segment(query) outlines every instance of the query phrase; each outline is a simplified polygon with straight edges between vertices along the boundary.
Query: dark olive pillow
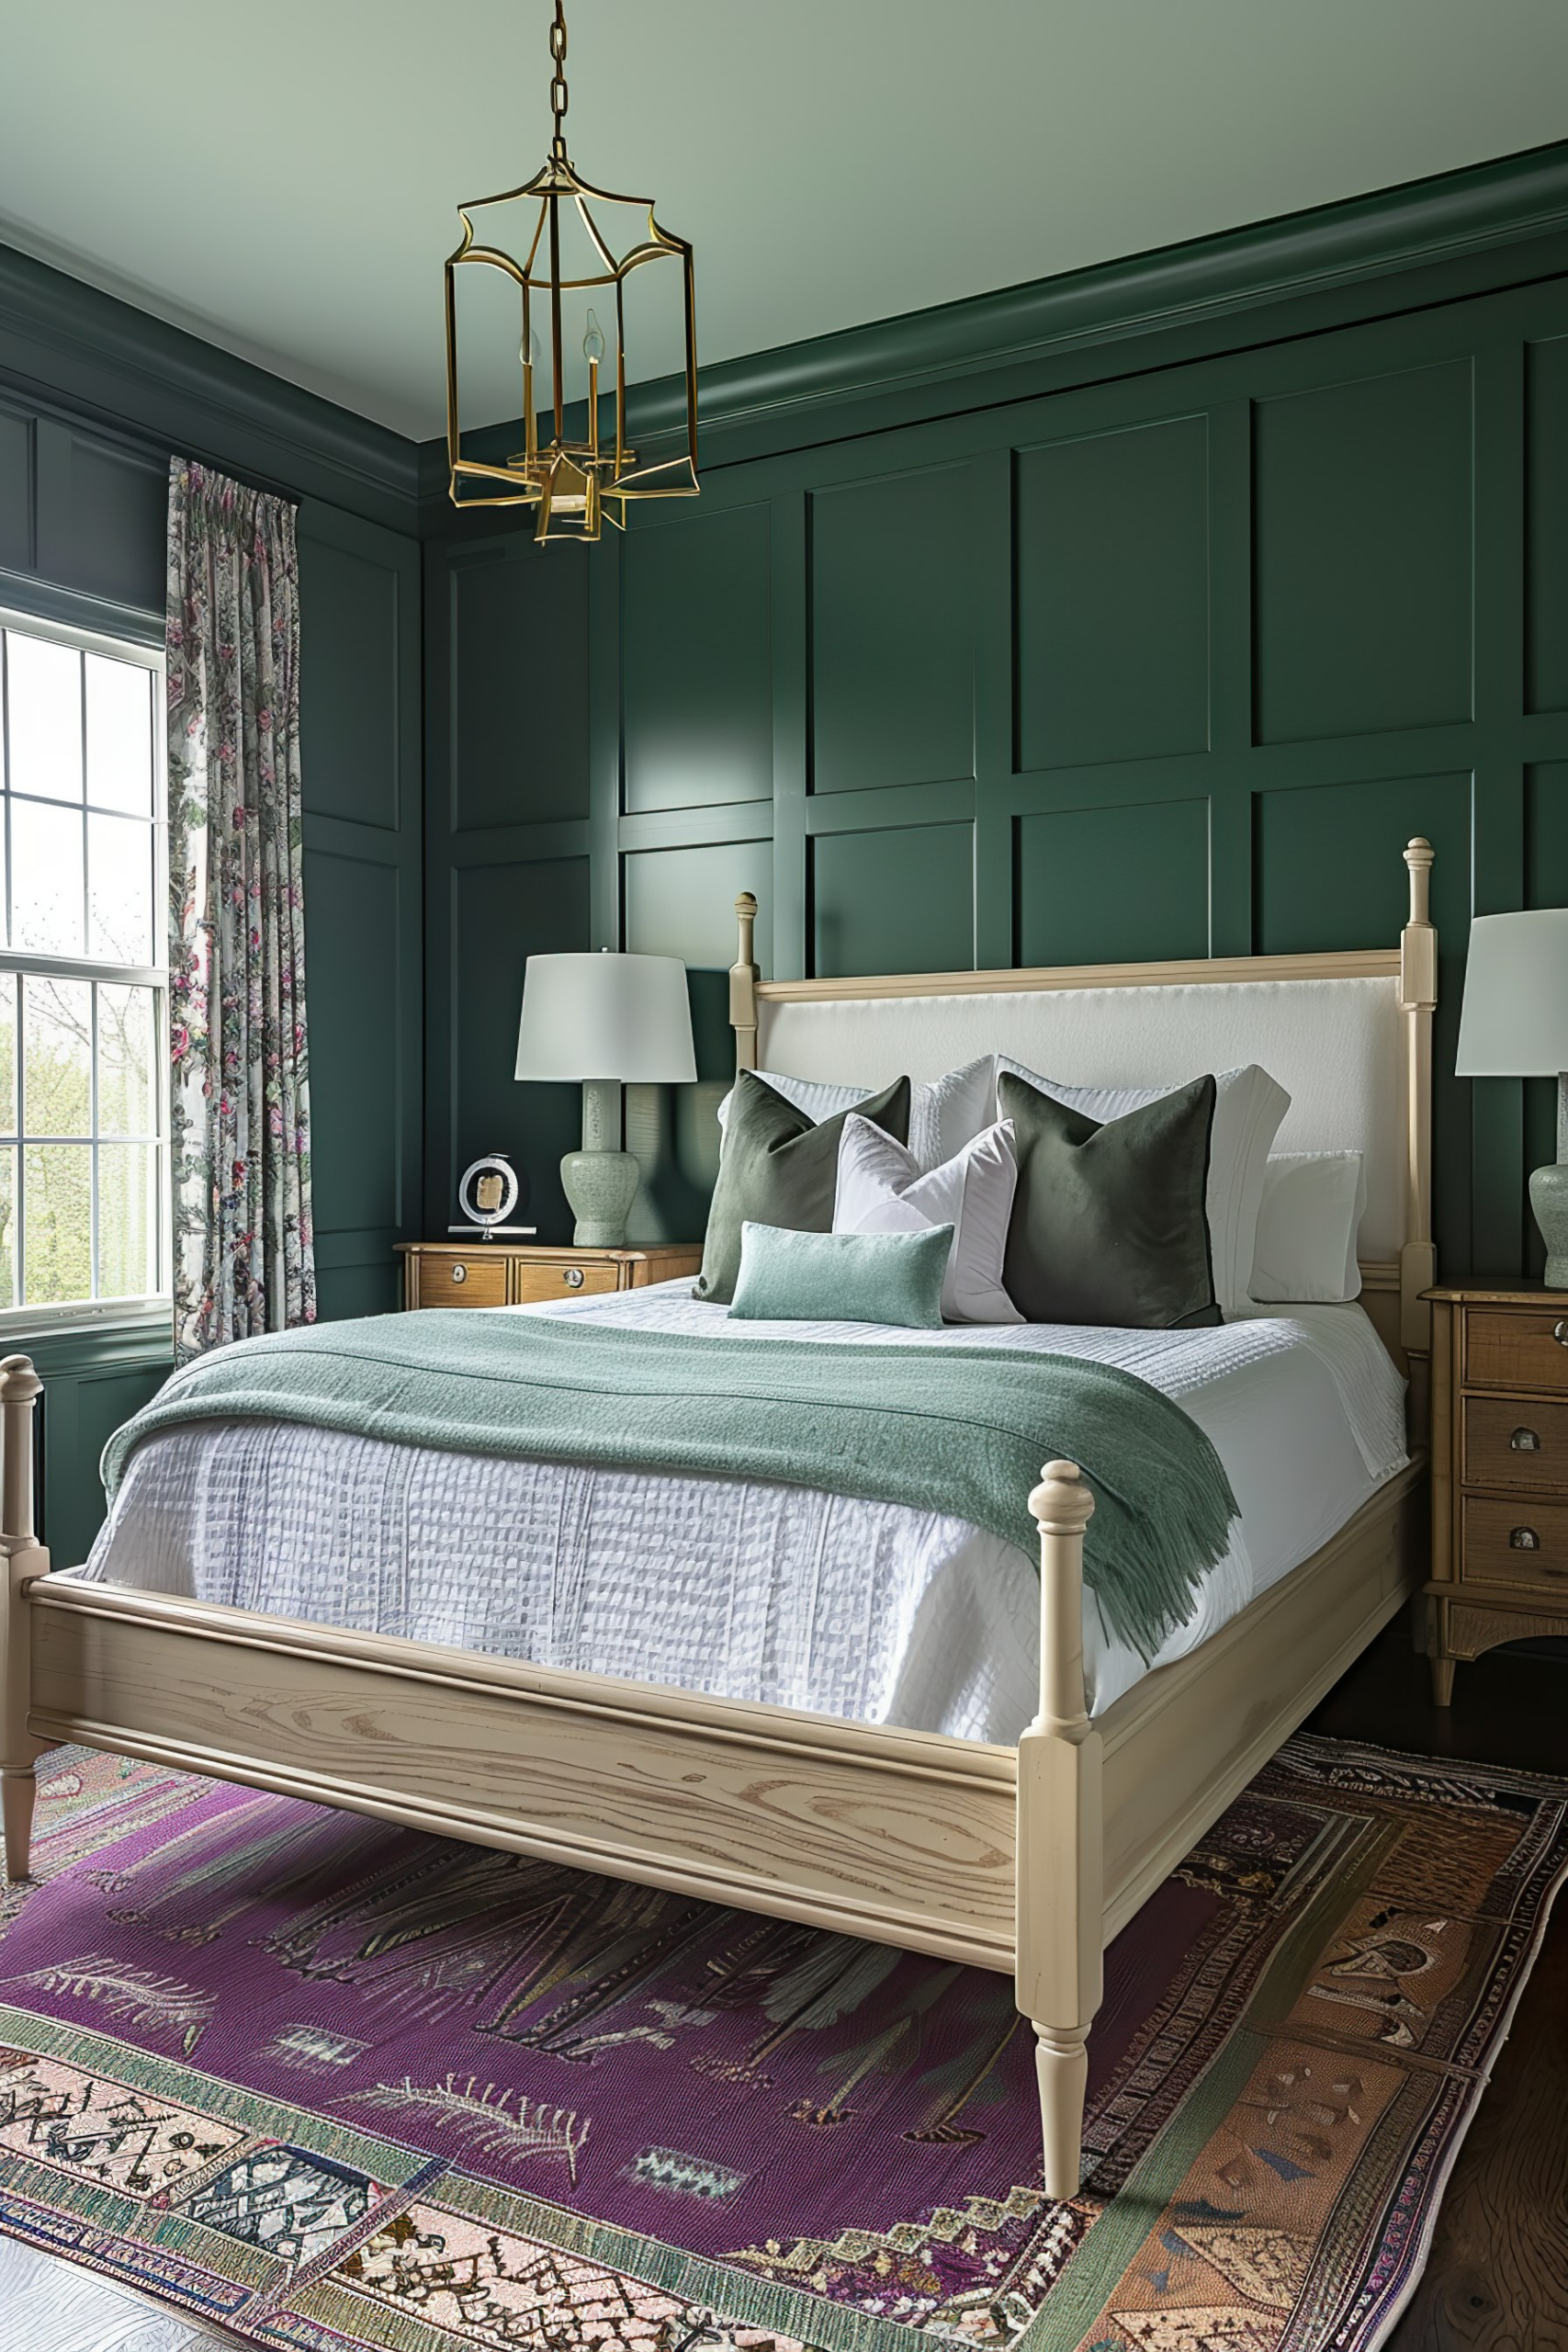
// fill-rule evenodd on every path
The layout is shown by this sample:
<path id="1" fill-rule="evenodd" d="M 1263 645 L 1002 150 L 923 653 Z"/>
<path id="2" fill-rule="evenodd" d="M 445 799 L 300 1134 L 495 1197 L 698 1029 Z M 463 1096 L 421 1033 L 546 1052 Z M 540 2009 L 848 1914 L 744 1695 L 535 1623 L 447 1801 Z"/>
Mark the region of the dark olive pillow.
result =
<path id="1" fill-rule="evenodd" d="M 1004 1258 L 1003 1279 L 1007 1292 L 1027 1321 L 1173 1329 L 1219 1324 L 1205 1202 L 1216 1084 L 1213 1076 L 1204 1076 L 1103 1125 L 1005 1070 L 998 1080 L 999 1114 L 1013 1121 L 1019 1176 Z"/>
<path id="2" fill-rule="evenodd" d="M 818 1124 L 751 1071 L 740 1072 L 730 1098 L 719 1170 L 708 1218 L 702 1271 L 692 1293 L 696 1299 L 729 1305 L 740 1266 L 742 1225 L 749 1222 L 801 1231 L 827 1233 L 832 1227 L 840 1140 L 848 1109 Z M 857 1114 L 869 1119 L 903 1144 L 908 1142 L 911 1096 L 910 1080 L 901 1077 L 885 1091 L 852 1106 Z"/>

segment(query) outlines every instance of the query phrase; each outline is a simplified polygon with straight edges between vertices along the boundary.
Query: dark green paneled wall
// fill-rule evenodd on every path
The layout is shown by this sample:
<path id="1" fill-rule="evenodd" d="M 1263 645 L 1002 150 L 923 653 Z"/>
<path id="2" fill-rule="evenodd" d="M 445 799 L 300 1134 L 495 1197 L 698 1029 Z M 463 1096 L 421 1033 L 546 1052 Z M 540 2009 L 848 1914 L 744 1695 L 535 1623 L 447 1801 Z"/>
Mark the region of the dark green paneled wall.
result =
<path id="1" fill-rule="evenodd" d="M 484 560 L 512 549 L 515 660 L 463 673 L 462 602 L 446 604 L 432 679 L 459 682 L 451 740 L 502 747 L 486 786 L 485 825 L 431 848 L 461 870 L 494 856 L 517 936 L 486 963 L 505 1013 L 454 1046 L 451 1130 L 463 1132 L 470 1099 L 504 1118 L 503 1052 L 528 946 L 619 940 L 719 967 L 733 955 L 728 901 L 740 886 L 759 893 L 761 961 L 778 976 L 1275 951 L 1393 942 L 1404 913 L 1403 842 L 1417 831 L 1435 841 L 1445 997 L 1438 1022 L 1438 1238 L 1448 1270 L 1515 1269 L 1531 1259 L 1522 1178 L 1551 1148 L 1550 1089 L 1450 1076 L 1470 913 L 1568 899 L 1568 286 L 1558 275 L 1460 300 L 1441 269 L 1326 333 L 1308 294 L 1200 359 L 1159 366 L 1149 340 L 1083 361 L 1081 383 L 985 406 L 934 391 L 928 418 L 866 432 L 707 469 L 700 506 L 644 510 L 625 541 L 538 556 L 499 530 Z M 547 1162 L 572 1130 L 573 1106 L 523 1089 L 512 1130 L 559 1217 Z M 431 973 L 434 1015 L 462 1028 L 444 972 Z M 456 539 L 434 557 L 438 571 L 480 558 Z"/>
<path id="2" fill-rule="evenodd" d="M 0 255 L 0 604 L 162 642 L 168 451 L 192 452 L 271 488 L 300 487 L 301 673 L 308 989 L 311 1035 L 314 1205 L 320 1313 L 328 1317 L 386 1310 L 399 1302 L 393 1243 L 422 1231 L 423 958 L 421 575 L 411 448 L 402 481 L 371 482 L 393 440 L 296 391 L 148 320 L 144 336 L 162 359 L 184 357 L 185 385 L 138 383 L 139 418 L 85 417 L 42 399 L 37 340 L 26 397 L 3 373 L 17 333 L 6 303 L 14 256 Z M 46 1381 L 42 1416 L 44 1534 L 62 1563 L 84 1558 L 103 1514 L 96 1464 L 106 1439 L 163 1381 L 171 1359 L 166 1329 L 7 1340 L 33 1352 Z M 96 327 L 123 338 L 144 332 L 125 307 L 61 280 L 57 381 L 64 388 L 87 367 Z M 41 306 L 51 275 L 26 265 L 29 292 Z"/>

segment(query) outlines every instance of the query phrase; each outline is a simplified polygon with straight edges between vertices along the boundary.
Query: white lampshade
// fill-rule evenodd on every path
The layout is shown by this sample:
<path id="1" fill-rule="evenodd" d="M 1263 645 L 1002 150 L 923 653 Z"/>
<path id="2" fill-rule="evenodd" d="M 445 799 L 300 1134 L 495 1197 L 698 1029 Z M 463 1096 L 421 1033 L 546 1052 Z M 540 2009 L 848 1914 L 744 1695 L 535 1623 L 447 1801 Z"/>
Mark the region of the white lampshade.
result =
<path id="1" fill-rule="evenodd" d="M 1568 908 L 1478 917 L 1472 923 L 1455 1073 L 1464 1077 L 1557 1075 L 1568 1070 Z"/>
<path id="2" fill-rule="evenodd" d="M 685 967 L 677 958 L 604 952 L 539 955 L 527 958 L 515 1070 L 517 1080 L 609 1080 L 627 1083 L 691 1082 L 696 1078 Z"/>

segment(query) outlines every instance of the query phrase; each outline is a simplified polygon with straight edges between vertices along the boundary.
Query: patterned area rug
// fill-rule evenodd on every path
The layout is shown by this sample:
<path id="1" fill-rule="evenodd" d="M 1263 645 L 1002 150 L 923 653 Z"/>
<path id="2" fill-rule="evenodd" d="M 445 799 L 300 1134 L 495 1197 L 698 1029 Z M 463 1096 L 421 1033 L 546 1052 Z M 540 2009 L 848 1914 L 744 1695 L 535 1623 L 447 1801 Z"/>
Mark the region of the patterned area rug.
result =
<path id="1" fill-rule="evenodd" d="M 113 1758 L 71 1751 L 49 1761 L 35 1883 L 6 1897 L 0 1955 L 0 2233 L 84 2265 L 252 2344 L 329 2352 L 466 2352 L 467 2346 L 639 2352 L 916 2352 L 920 2341 L 1016 2352 L 1366 2352 L 1386 2334 L 1419 2272 L 1444 2182 L 1529 1971 L 1568 1851 L 1568 1783 L 1298 1737 L 1269 1765 L 1116 1942 L 1092 2041 L 1086 2192 L 1065 2206 L 1043 2196 L 1031 2041 L 1001 1978 Z"/>

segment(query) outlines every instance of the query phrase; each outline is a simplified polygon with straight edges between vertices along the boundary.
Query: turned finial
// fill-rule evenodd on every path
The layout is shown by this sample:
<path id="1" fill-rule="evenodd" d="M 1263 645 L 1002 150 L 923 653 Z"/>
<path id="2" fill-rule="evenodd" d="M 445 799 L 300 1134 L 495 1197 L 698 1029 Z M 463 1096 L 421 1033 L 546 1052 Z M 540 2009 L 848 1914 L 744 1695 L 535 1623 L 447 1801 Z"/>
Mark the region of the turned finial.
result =
<path id="1" fill-rule="evenodd" d="M 28 1355 L 17 1353 L 0 1359 L 0 1404 L 28 1404 L 41 1393 L 42 1384 Z"/>
<path id="2" fill-rule="evenodd" d="M 1416 836 L 1410 840 L 1403 854 L 1409 873 L 1410 900 L 1409 921 L 1414 924 L 1426 924 L 1429 920 L 1429 880 L 1435 854 L 1432 845 L 1425 837 Z"/>
<path id="3" fill-rule="evenodd" d="M 1093 1496 L 1076 1463 L 1055 1459 L 1043 1465 L 1041 1483 L 1029 1496 L 1029 1509 L 1044 1532 L 1062 1534 L 1077 1534 L 1086 1528 L 1095 1508 Z"/>

